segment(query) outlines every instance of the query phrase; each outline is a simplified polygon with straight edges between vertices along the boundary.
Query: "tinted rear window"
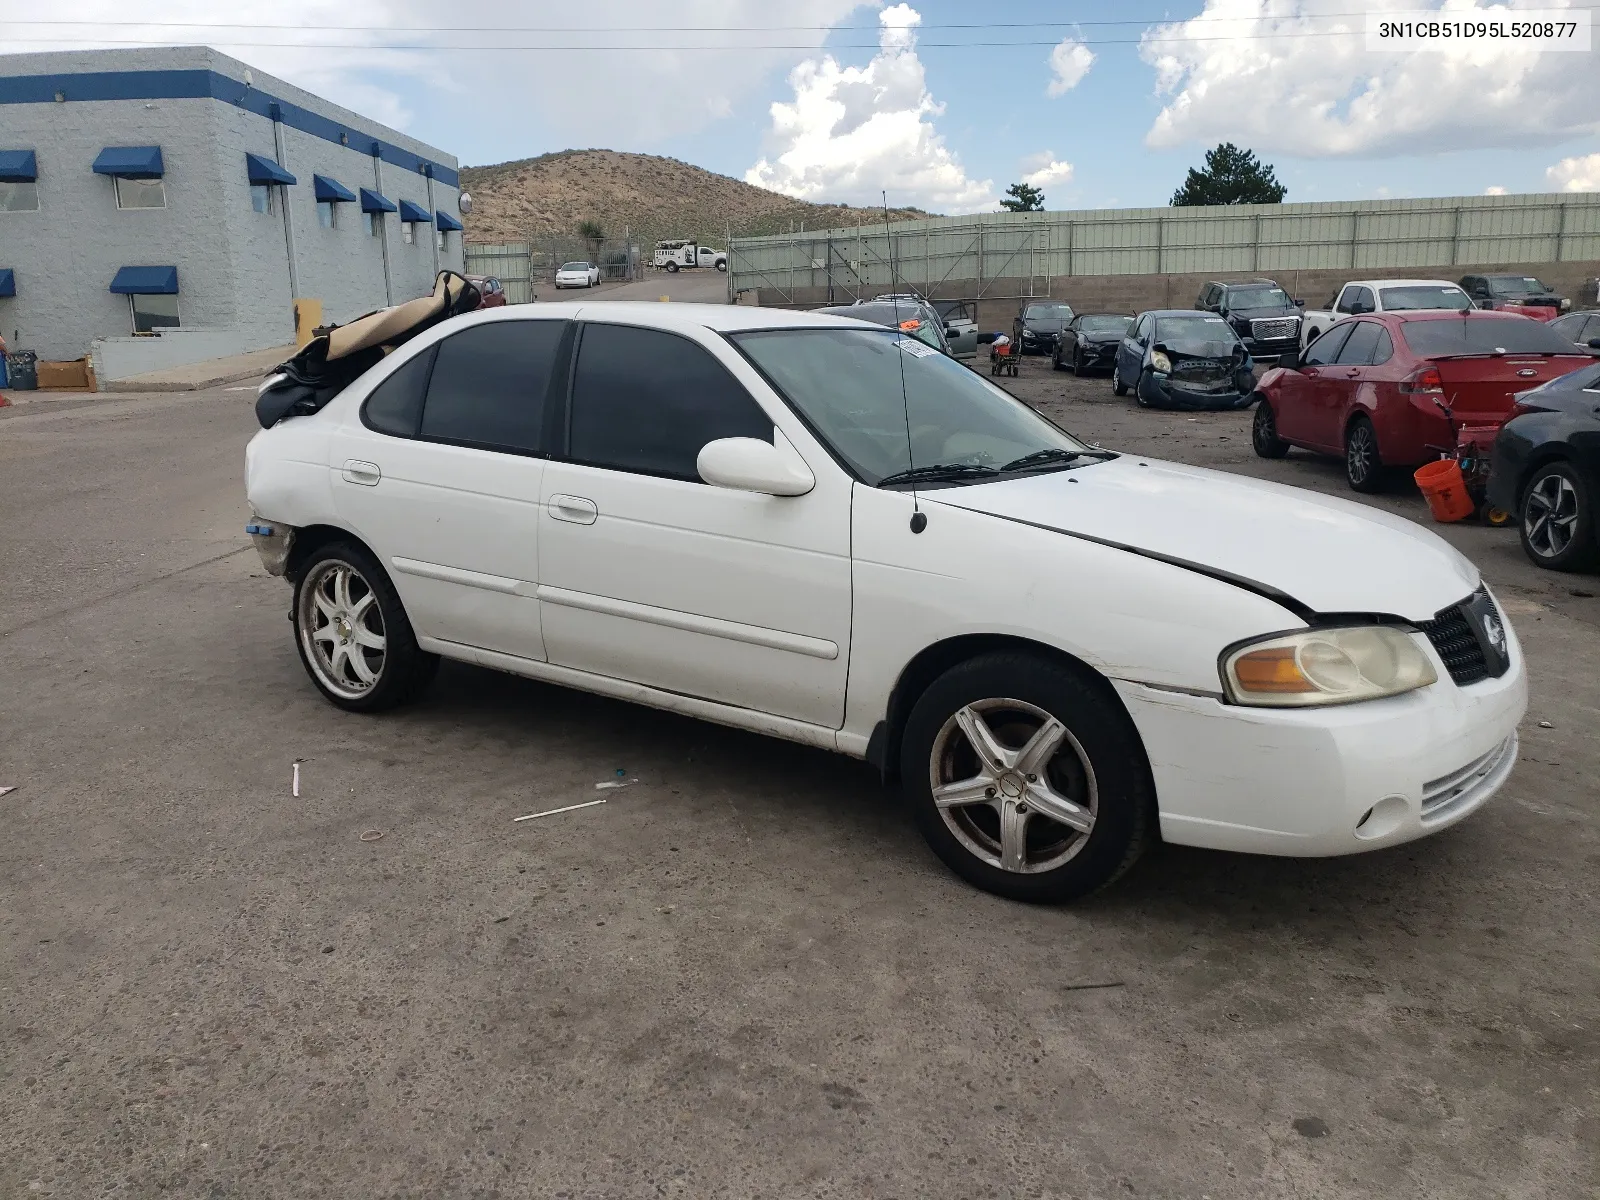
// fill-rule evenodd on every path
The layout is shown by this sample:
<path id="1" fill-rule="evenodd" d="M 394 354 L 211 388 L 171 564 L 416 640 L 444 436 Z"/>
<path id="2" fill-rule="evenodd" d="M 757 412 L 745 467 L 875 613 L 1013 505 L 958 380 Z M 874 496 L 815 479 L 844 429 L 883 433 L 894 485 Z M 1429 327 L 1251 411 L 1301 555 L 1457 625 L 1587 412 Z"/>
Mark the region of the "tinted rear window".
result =
<path id="1" fill-rule="evenodd" d="M 1465 310 L 1471 307 L 1470 300 L 1461 289 L 1454 287 L 1432 286 L 1421 285 L 1379 289 L 1385 311 L 1422 310 Z"/>
<path id="2" fill-rule="evenodd" d="M 1465 318 L 1460 319 L 1414 320 L 1402 324 L 1402 336 L 1413 352 L 1422 357 L 1503 353 L 1573 354 L 1575 350 L 1574 344 L 1543 324 L 1524 318 Z"/>

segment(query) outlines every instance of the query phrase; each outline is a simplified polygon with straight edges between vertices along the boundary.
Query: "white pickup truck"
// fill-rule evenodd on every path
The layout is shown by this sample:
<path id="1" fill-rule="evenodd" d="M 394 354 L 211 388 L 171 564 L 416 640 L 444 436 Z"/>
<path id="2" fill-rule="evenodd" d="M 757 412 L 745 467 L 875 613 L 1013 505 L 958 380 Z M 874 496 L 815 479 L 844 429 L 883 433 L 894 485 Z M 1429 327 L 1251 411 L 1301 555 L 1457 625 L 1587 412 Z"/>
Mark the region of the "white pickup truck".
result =
<path id="1" fill-rule="evenodd" d="M 728 269 L 727 252 L 696 243 L 692 240 L 678 240 L 657 243 L 652 265 L 672 273 L 684 268 L 714 268 L 725 273 Z"/>
<path id="2" fill-rule="evenodd" d="M 1305 310 L 1301 323 L 1301 346 L 1302 350 L 1335 323 L 1346 318 L 1369 313 L 1411 310 L 1467 310 L 1475 307 L 1466 292 L 1457 284 L 1441 280 L 1413 279 L 1381 279 L 1347 282 L 1324 310 Z"/>

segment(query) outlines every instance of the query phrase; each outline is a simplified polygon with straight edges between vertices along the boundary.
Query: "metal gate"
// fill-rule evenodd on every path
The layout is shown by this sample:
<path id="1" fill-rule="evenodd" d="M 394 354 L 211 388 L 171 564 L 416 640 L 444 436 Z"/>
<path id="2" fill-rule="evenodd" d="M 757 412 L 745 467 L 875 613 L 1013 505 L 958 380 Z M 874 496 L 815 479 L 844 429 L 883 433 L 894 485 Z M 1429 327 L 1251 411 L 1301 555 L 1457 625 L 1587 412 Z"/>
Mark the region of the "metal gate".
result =
<path id="1" fill-rule="evenodd" d="M 470 244 L 465 247 L 464 260 L 466 274 L 497 277 L 504 286 L 508 304 L 527 303 L 532 302 L 534 274 L 530 249 L 528 243 L 509 243 L 505 244 Z"/>

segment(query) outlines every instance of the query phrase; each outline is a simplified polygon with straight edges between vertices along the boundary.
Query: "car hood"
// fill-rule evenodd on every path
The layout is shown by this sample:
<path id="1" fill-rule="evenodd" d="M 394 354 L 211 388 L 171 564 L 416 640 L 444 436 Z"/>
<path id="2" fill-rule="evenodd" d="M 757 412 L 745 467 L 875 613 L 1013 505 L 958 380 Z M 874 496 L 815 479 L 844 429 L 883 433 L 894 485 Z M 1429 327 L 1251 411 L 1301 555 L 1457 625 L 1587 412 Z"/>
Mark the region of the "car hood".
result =
<path id="1" fill-rule="evenodd" d="M 924 499 L 1110 544 L 1225 578 L 1311 613 L 1375 613 L 1422 622 L 1471 594 L 1480 584 L 1477 567 L 1437 535 L 1409 521 L 1357 503 L 1226 473 L 1126 455 L 1085 467 L 924 493 Z"/>

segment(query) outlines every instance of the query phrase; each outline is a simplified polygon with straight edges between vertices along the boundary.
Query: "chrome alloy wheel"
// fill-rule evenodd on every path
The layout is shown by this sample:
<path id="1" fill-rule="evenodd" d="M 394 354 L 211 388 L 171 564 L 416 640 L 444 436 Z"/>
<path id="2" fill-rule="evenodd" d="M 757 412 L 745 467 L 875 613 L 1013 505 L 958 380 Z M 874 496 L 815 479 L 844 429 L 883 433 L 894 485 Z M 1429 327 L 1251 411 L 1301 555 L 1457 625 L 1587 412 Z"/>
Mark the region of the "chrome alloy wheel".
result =
<path id="1" fill-rule="evenodd" d="M 301 588 L 297 625 L 306 659 L 328 691 L 346 699 L 357 699 L 368 693 L 383 675 L 387 646 L 381 610 L 371 586 L 356 568 L 335 558 L 319 563 Z"/>
<path id="2" fill-rule="evenodd" d="M 1017 699 L 991 698 L 964 705 L 945 722 L 933 744 L 929 763 L 932 797 L 947 828 L 968 851 L 987 864 L 1006 871 L 1029 874 L 1052 870 L 1076 856 L 1086 845 L 1099 811 L 1095 774 L 1081 744 L 1061 722 L 1041 708 Z"/>
<path id="3" fill-rule="evenodd" d="M 1535 553 L 1544 558 L 1555 558 L 1567 550 L 1576 535 L 1579 512 L 1578 495 L 1570 480 L 1558 472 L 1551 472 L 1536 481 L 1525 498 L 1523 521 L 1526 540 Z"/>
<path id="4" fill-rule="evenodd" d="M 1351 483 L 1359 487 L 1367 482 L 1377 466 L 1378 456 L 1375 435 L 1370 425 L 1359 421 L 1350 431 L 1347 438 L 1346 453 L 1347 473 Z"/>

